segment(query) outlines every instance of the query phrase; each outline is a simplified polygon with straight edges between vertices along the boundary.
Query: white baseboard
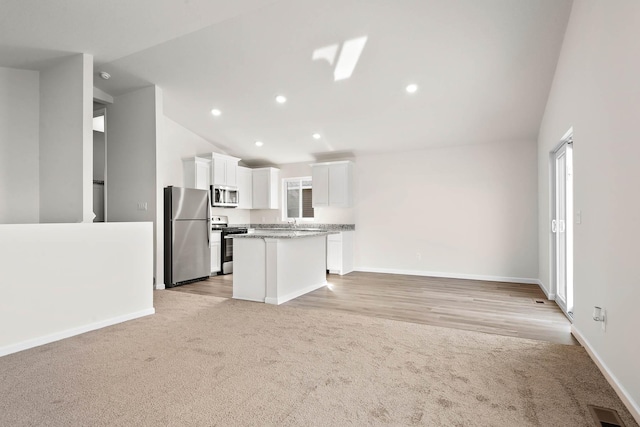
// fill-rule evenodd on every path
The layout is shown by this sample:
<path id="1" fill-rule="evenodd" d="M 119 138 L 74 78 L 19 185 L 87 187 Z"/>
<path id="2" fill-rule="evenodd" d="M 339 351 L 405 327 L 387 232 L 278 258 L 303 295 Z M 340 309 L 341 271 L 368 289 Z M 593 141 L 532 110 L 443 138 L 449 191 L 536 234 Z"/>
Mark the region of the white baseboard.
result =
<path id="1" fill-rule="evenodd" d="M 342 276 L 350 273 L 354 270 L 328 270 L 329 274 L 340 275 Z"/>
<path id="2" fill-rule="evenodd" d="M 246 301 L 257 302 L 262 303 L 266 302 L 265 299 L 263 299 L 248 297 L 233 295 L 232 294 L 232 299 L 234 299 Z"/>
<path id="3" fill-rule="evenodd" d="M 548 300 L 553 301 L 554 301 L 556 296 L 555 293 L 552 293 L 547 290 L 540 279 L 537 279 L 537 283 L 546 296 Z"/>
<path id="4" fill-rule="evenodd" d="M 487 281 L 504 282 L 526 284 L 537 284 L 539 283 L 538 279 L 530 278 L 509 277 L 499 276 L 492 276 L 468 274 L 452 273 L 415 270 L 387 269 L 383 268 L 361 267 L 356 267 L 354 271 L 391 274 L 397 274 L 419 276 L 463 279 Z"/>
<path id="5" fill-rule="evenodd" d="M 617 378 L 612 374 L 607 366 L 600 358 L 588 341 L 573 324 L 571 327 L 571 331 L 574 336 L 586 350 L 588 354 L 602 373 L 627 408 L 638 424 L 640 424 L 640 405 L 632 399 L 632 398 L 623 386 L 619 382 Z"/>
<path id="6" fill-rule="evenodd" d="M 274 298 L 270 297 L 265 298 L 265 303 L 270 304 L 278 305 L 298 297 L 305 294 L 313 291 L 323 287 L 327 285 L 326 281 L 319 284 L 312 285 L 294 292 L 290 293 L 286 295 Z"/>
<path id="7" fill-rule="evenodd" d="M 115 317 L 54 333 L 13 344 L 8 345 L 0 348 L 0 357 L 60 340 L 84 333 L 120 323 L 156 313 L 153 307 L 151 308 Z"/>

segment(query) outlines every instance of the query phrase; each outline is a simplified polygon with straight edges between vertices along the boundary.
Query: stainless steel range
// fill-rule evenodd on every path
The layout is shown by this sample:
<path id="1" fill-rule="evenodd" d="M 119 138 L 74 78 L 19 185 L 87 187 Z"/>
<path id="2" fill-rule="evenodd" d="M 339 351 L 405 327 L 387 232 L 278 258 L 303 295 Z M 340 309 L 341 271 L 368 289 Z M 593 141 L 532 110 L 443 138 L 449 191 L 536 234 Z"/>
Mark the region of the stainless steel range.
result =
<path id="1" fill-rule="evenodd" d="M 243 234 L 247 233 L 247 227 L 228 227 L 228 216 L 212 216 L 211 227 L 212 225 L 212 231 L 221 231 L 221 261 L 220 259 L 221 270 L 220 274 L 229 274 L 233 273 L 233 239 L 226 239 L 225 237 L 231 234 Z"/>

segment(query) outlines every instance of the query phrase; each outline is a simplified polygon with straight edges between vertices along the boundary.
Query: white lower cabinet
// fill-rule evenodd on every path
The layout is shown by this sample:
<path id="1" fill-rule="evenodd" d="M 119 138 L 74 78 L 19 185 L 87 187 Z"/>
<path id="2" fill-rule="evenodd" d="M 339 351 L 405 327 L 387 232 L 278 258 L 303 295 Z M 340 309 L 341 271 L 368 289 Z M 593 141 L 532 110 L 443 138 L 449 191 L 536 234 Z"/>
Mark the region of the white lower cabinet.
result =
<path id="1" fill-rule="evenodd" d="M 221 271 L 221 231 L 213 231 L 211 235 L 211 240 L 210 244 L 211 252 L 211 271 L 212 275 L 214 275 Z"/>
<path id="2" fill-rule="evenodd" d="M 331 234 L 327 236 L 327 268 L 330 274 L 335 274 L 344 275 L 353 271 L 353 231 L 344 231 L 337 234 Z"/>

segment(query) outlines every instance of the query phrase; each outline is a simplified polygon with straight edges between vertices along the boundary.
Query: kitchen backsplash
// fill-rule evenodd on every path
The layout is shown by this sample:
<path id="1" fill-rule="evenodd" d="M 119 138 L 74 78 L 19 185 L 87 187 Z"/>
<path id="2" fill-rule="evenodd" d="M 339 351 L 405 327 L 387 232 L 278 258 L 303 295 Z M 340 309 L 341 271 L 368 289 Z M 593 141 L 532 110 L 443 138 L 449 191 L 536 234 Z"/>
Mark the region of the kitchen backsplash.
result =
<path id="1" fill-rule="evenodd" d="M 355 223 L 355 212 L 354 208 L 315 208 L 314 211 L 315 218 L 311 221 L 307 222 L 305 221 L 302 223 L 314 224 L 318 223 L 325 224 L 348 224 Z M 262 224 L 266 224 L 277 223 L 282 224 L 287 222 L 286 220 L 282 221 L 281 210 L 279 209 L 275 209 L 273 210 L 251 210 L 250 213 L 251 223 Z"/>
<path id="2" fill-rule="evenodd" d="M 211 208 L 211 215 L 222 215 L 227 216 L 230 224 L 247 224 L 251 222 L 251 218 L 250 211 L 245 209 L 227 208 Z"/>

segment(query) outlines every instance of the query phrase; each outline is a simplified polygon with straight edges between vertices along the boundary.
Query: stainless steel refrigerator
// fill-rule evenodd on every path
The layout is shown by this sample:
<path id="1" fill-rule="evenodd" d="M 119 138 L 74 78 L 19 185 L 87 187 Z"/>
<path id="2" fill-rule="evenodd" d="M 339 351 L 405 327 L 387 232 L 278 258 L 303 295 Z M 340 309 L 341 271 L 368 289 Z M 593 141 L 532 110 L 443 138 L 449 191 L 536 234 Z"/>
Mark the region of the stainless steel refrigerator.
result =
<path id="1" fill-rule="evenodd" d="M 209 191 L 169 186 L 164 189 L 164 230 L 165 252 L 164 256 L 165 284 L 167 288 L 208 278 L 211 272 L 211 255 L 210 242 L 211 232 Z"/>

